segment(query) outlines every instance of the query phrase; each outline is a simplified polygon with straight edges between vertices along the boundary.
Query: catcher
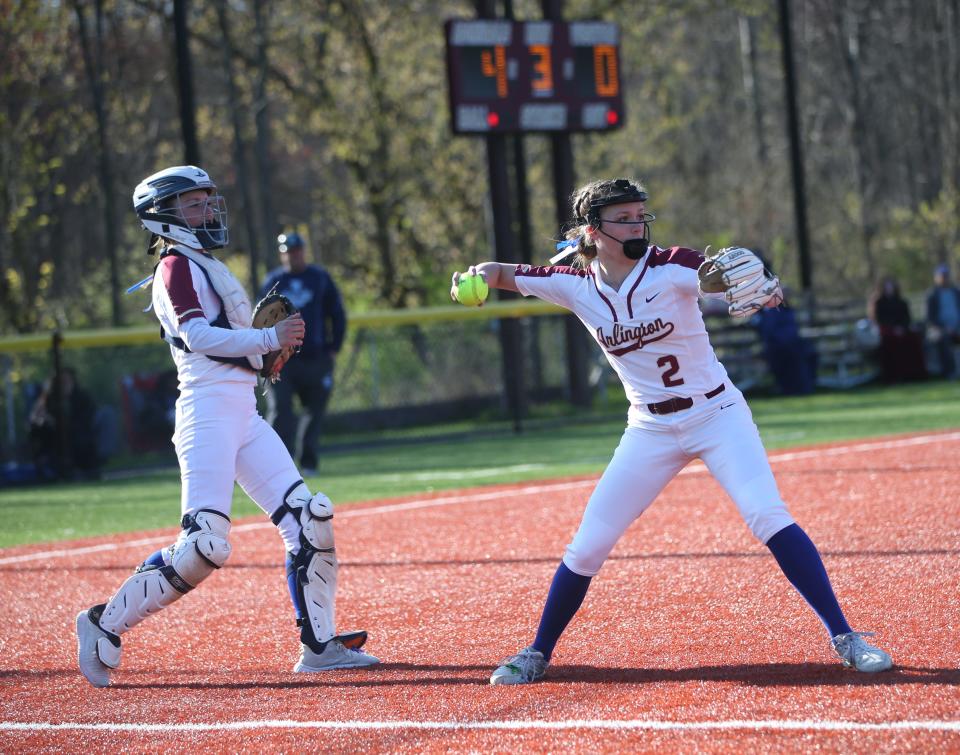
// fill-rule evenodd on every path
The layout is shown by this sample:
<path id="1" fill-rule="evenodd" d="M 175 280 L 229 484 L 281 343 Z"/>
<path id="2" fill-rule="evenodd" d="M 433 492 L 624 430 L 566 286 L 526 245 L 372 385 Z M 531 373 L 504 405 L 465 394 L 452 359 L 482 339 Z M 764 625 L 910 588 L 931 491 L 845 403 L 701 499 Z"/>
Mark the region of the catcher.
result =
<path id="1" fill-rule="evenodd" d="M 286 548 L 287 585 L 300 631 L 300 657 L 292 669 L 300 673 L 378 664 L 378 659 L 362 651 L 366 632 L 336 633 L 335 603 L 338 563 L 334 542 L 332 501 L 322 493 L 311 494 L 277 433 L 257 414 L 254 390 L 258 375 L 273 381 L 305 335 L 304 321 L 283 297 L 267 296 L 254 313 L 239 281 L 210 252 L 228 245 L 227 206 L 206 172 L 191 165 L 165 169 L 143 180 L 134 190 L 133 205 L 143 226 L 153 234 L 147 251 L 160 254 L 152 282 L 152 303 L 178 371 L 179 391 L 173 440 L 181 471 L 181 532 L 173 544 L 148 556 L 110 599 L 77 614 L 78 660 L 81 672 L 95 687 L 106 687 L 121 657 L 121 636 L 147 617 L 181 598 L 225 564 L 230 555 L 231 505 L 235 480 L 277 527 Z M 204 605 L 195 599 L 186 605 L 187 617 Z"/>

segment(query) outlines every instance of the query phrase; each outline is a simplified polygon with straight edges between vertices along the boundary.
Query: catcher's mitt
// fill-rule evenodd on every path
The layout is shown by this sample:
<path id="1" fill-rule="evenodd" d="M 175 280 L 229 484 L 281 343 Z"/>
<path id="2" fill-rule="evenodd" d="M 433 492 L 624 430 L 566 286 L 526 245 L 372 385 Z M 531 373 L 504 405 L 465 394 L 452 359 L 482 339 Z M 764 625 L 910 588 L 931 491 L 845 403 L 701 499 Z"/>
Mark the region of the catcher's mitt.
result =
<path id="1" fill-rule="evenodd" d="M 254 309 L 252 319 L 252 328 L 268 328 L 296 313 L 297 309 L 287 297 L 281 294 L 272 291 L 257 303 Z M 295 347 L 289 346 L 264 355 L 262 368 L 259 374 L 274 383 L 280 379 L 280 371 L 295 352 Z"/>
<path id="2" fill-rule="evenodd" d="M 741 317 L 750 315 L 771 303 L 778 305 L 783 299 L 778 279 L 767 272 L 761 259 L 750 250 L 740 247 L 722 248 L 714 253 L 708 253 L 705 260 L 698 269 L 699 285 L 701 293 L 723 293 L 726 301 L 730 303 L 728 310 L 732 316 Z"/>

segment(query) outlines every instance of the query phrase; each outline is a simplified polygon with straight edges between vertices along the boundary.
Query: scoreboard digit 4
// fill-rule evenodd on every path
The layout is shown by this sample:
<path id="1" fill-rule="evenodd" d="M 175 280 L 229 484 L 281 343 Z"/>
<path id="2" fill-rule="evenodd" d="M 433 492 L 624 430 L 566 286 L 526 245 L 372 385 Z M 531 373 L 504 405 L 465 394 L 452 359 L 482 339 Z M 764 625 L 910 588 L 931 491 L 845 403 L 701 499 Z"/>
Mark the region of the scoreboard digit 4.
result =
<path id="1" fill-rule="evenodd" d="M 448 20 L 445 25 L 449 92 L 453 131 L 460 134 L 535 132 L 601 131 L 615 129 L 622 125 L 624 114 L 619 61 L 619 30 L 616 24 L 598 21 L 569 22 L 486 20 Z"/>

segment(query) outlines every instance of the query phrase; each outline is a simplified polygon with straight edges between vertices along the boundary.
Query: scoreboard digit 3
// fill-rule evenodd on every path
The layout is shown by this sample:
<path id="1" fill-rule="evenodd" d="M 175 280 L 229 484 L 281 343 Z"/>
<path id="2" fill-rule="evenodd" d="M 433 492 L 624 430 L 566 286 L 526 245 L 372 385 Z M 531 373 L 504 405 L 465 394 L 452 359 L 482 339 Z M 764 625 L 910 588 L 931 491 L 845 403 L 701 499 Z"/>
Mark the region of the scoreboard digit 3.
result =
<path id="1" fill-rule="evenodd" d="M 619 57 L 619 30 L 616 24 L 598 21 L 569 22 L 488 20 L 448 20 L 445 26 L 449 94 L 453 131 L 460 134 L 539 132 L 602 131 L 621 127 L 624 116 Z"/>

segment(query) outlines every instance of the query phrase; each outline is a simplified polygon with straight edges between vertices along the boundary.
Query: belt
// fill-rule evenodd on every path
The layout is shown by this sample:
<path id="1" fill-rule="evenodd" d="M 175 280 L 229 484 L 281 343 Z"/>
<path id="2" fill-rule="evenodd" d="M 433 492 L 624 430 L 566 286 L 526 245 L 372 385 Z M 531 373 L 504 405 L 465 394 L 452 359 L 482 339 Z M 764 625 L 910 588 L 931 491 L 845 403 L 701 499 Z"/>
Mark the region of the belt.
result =
<path id="1" fill-rule="evenodd" d="M 658 415 L 665 415 L 688 409 L 693 406 L 694 402 L 692 398 L 673 398 L 661 402 L 655 403 L 647 404 L 647 408 L 651 414 Z M 725 390 L 725 384 L 721 384 L 716 388 L 703 395 L 707 399 L 711 399 L 721 393 Z"/>

